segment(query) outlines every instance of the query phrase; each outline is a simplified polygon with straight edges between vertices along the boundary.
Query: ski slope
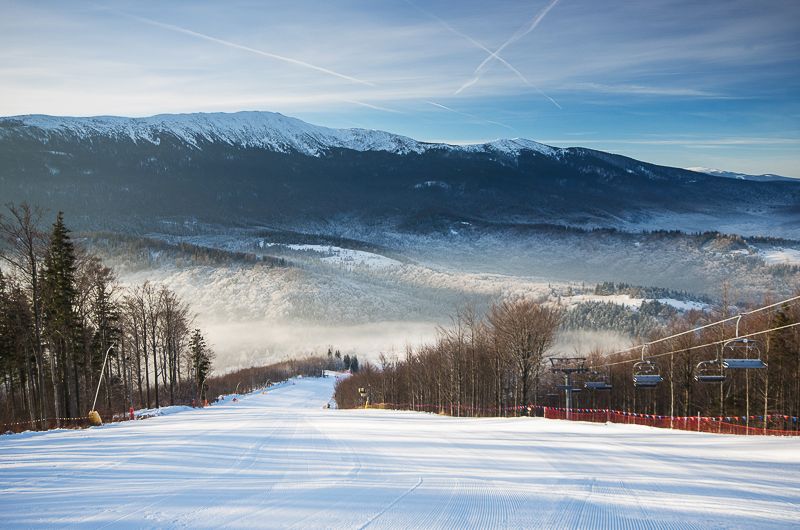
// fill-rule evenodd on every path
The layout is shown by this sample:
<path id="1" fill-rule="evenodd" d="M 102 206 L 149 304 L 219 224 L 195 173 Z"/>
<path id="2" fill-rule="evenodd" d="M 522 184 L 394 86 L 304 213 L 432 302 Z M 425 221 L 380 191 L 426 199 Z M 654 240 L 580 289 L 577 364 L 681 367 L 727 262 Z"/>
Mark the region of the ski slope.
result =
<path id="1" fill-rule="evenodd" d="M 0 527 L 117 528 L 251 528 L 274 527 L 313 528 L 654 528 L 796 528 L 800 522 L 800 439 L 741 437 L 661 430 L 636 426 L 588 424 L 539 419 L 463 419 L 408 412 L 325 409 L 335 382 L 332 378 L 306 379 L 203 409 L 80 431 L 57 431 L 0 436 Z"/>

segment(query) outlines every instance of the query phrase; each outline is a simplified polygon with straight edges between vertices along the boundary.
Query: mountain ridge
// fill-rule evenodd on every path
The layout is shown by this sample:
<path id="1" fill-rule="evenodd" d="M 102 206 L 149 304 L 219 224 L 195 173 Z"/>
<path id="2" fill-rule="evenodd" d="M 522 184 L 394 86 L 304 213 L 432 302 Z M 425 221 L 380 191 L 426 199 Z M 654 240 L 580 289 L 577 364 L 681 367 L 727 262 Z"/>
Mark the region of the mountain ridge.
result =
<path id="1" fill-rule="evenodd" d="M 486 224 L 555 222 L 574 226 L 642 230 L 662 229 L 692 231 L 718 230 L 743 234 L 800 237 L 800 182 L 756 182 L 726 178 L 644 162 L 620 155 L 579 147 L 555 148 L 529 140 L 513 139 L 466 146 L 426 143 L 380 131 L 323 128 L 275 113 L 248 112 L 232 114 L 161 115 L 149 118 L 65 118 L 40 115 L 0 118 L 0 195 L 7 201 L 25 201 L 76 215 L 84 227 L 96 228 L 143 219 L 151 223 L 164 218 L 197 218 L 223 223 L 272 223 L 287 228 L 351 218 L 367 225 L 382 224 L 425 232 L 434 229 L 450 233 L 449 224 L 476 219 Z"/>
<path id="2" fill-rule="evenodd" d="M 55 134 L 71 133 L 80 137 L 101 136 L 128 137 L 134 141 L 146 141 L 158 145 L 160 133 L 170 133 L 194 148 L 199 148 L 198 140 L 219 141 L 243 147 L 269 148 L 281 152 L 293 150 L 312 156 L 320 156 L 329 148 L 344 148 L 359 151 L 383 151 L 399 154 L 414 152 L 420 154 L 428 150 L 444 150 L 470 152 L 493 150 L 517 156 L 521 150 L 531 150 L 554 157 L 561 149 L 523 138 L 503 139 L 476 144 L 458 145 L 436 142 L 422 142 L 406 136 L 375 129 L 354 128 L 340 129 L 316 125 L 278 113 L 263 111 L 242 111 L 234 113 L 208 113 L 162 114 L 147 117 L 133 118 L 117 116 L 93 116 L 87 117 L 55 116 L 36 114 L 0 117 L 0 124 L 17 124 Z"/>
<path id="3" fill-rule="evenodd" d="M 800 182 L 800 179 L 771 173 L 757 175 L 730 171 L 703 167 L 686 167 L 687 170 L 711 175 L 719 177 L 761 182 L 787 181 L 792 182 Z"/>

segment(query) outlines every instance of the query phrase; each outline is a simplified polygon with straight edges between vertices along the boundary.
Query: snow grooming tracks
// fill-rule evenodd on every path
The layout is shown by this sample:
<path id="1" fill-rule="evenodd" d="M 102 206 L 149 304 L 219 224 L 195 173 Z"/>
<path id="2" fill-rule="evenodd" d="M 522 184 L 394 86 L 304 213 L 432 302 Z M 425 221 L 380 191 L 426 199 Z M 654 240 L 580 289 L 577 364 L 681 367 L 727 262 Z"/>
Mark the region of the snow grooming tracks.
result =
<path id="1" fill-rule="evenodd" d="M 228 512 L 235 512 L 240 504 L 244 504 L 246 512 L 252 509 L 252 504 L 247 503 L 252 497 L 258 497 L 259 503 L 263 503 L 274 486 L 275 482 L 271 480 L 266 490 L 255 489 L 248 492 L 236 487 L 236 483 L 241 480 L 240 475 L 249 472 L 255 476 L 260 470 L 273 468 L 276 462 L 266 458 L 271 454 L 265 451 L 267 444 L 274 441 L 278 432 L 288 432 L 290 429 L 277 423 L 270 432 L 262 438 L 260 442 L 251 446 L 248 450 L 247 454 L 239 458 L 236 464 L 215 479 L 225 478 L 229 481 L 232 479 L 236 482 L 227 482 L 227 488 L 216 490 L 216 494 L 206 499 L 206 507 L 199 510 L 193 509 L 178 517 L 173 521 L 177 526 L 191 528 L 201 526 L 204 522 L 217 515 L 220 506 L 225 506 Z M 290 440 L 295 438 L 297 431 L 297 421 L 291 424 L 291 433 L 283 438 Z M 275 479 L 279 480 L 285 476 L 285 472 Z M 238 465 L 244 461 L 248 462 L 247 465 Z M 262 466 L 256 466 L 263 463 L 269 464 Z M 283 455 L 288 458 L 288 454 Z"/>
<path id="2" fill-rule="evenodd" d="M 331 395 L 335 379 L 301 379 L 266 394 L 244 396 L 240 401 L 142 422 L 129 422 L 105 428 L 0 438 L 0 528 L 120 528 L 533 528 L 770 528 L 793 527 L 800 518 L 800 439 L 733 436 L 672 431 L 631 425 L 570 422 L 532 418 L 459 418 L 390 410 L 341 410 L 321 408 Z M 95 511 L 86 511 L 89 498 Z"/>
<path id="3" fill-rule="evenodd" d="M 464 486 L 461 497 L 467 498 L 467 503 L 461 511 L 464 515 L 463 525 L 473 527 L 505 527 L 514 516 L 517 525 L 529 526 L 533 523 L 533 519 L 528 517 L 531 506 L 527 505 L 520 494 L 519 488 L 511 487 L 509 483 L 499 484 L 497 480 L 489 479 L 482 480 L 471 480 Z M 493 469 L 501 470 L 504 464 L 495 459 L 489 454 L 473 449 L 475 442 L 469 431 L 463 427 L 469 425 L 470 419 L 454 419 L 454 426 L 446 431 L 445 439 L 454 449 L 471 455 L 470 461 L 477 462 L 491 463 Z M 458 441 L 452 437 L 456 433 L 460 436 Z"/>
<path id="4" fill-rule="evenodd" d="M 360 527 L 360 530 L 362 530 L 366 528 L 380 517 L 396 506 L 400 501 L 415 491 L 418 487 L 422 485 L 423 479 L 420 477 L 416 483 L 405 492 L 390 503 L 387 507 L 376 514 L 369 519 L 365 524 Z"/>
<path id="5" fill-rule="evenodd" d="M 176 484 L 170 484 L 172 492 L 165 494 L 161 493 L 157 499 L 146 505 L 137 507 L 104 525 L 99 528 L 106 528 L 118 525 L 133 515 L 143 513 L 145 519 L 155 522 L 159 522 L 164 518 L 172 518 L 165 512 L 154 512 L 152 508 L 162 505 L 167 501 L 183 500 L 182 497 L 194 497 L 206 487 L 219 482 L 223 479 L 240 473 L 246 469 L 252 468 L 256 461 L 260 450 L 281 427 L 277 426 L 258 442 L 254 442 L 241 451 L 230 466 L 217 472 L 210 476 L 192 479 Z M 187 527 L 185 520 L 188 514 L 171 519 L 170 525 L 176 527 Z M 250 419 L 236 428 L 243 429 L 256 427 L 259 423 L 258 418 Z M 209 504 L 221 498 L 227 490 L 218 490 L 216 495 L 206 499 Z M 194 519 L 203 512 L 207 512 L 212 508 L 203 508 L 199 510 L 194 508 L 189 512 Z M 212 428 L 196 434 L 200 438 L 219 431 Z M 214 412 L 218 411 L 219 407 L 215 409 L 198 409 L 199 414 L 205 411 Z M 136 506 L 136 503 L 129 503 L 128 507 Z"/>

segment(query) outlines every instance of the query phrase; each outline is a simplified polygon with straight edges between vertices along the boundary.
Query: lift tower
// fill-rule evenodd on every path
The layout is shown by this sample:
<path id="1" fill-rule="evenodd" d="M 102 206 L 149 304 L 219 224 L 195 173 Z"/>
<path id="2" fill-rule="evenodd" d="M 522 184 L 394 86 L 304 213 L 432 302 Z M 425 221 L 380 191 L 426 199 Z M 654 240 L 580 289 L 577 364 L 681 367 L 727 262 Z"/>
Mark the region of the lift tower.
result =
<path id="1" fill-rule="evenodd" d="M 559 385 L 557 388 L 564 389 L 566 398 L 566 418 L 570 419 L 572 404 L 572 394 L 575 392 L 580 392 L 582 388 L 573 386 L 572 375 L 578 373 L 584 373 L 590 371 L 585 367 L 586 357 L 551 357 L 551 372 L 564 374 L 564 385 Z"/>

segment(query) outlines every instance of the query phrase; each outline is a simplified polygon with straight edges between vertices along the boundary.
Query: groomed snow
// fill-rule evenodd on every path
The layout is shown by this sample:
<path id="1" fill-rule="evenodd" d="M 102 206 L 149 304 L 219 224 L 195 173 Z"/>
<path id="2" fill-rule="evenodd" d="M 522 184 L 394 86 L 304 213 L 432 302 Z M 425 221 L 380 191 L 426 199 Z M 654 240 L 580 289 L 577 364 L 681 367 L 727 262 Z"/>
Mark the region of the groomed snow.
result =
<path id="1" fill-rule="evenodd" d="M 366 528 L 783 528 L 795 527 L 800 519 L 800 439 L 724 436 L 619 425 L 590 424 L 538 419 L 464 419 L 408 412 L 325 409 L 335 378 L 301 379 L 265 394 L 256 393 L 204 409 L 80 431 L 57 431 L 0 436 L 0 527 L 159 528 Z"/>
<path id="2" fill-rule="evenodd" d="M 165 416 L 188 411 L 193 409 L 187 406 L 176 405 L 174 406 L 168 406 L 157 408 L 141 409 L 134 411 L 135 418 L 149 418 L 159 416 Z"/>

